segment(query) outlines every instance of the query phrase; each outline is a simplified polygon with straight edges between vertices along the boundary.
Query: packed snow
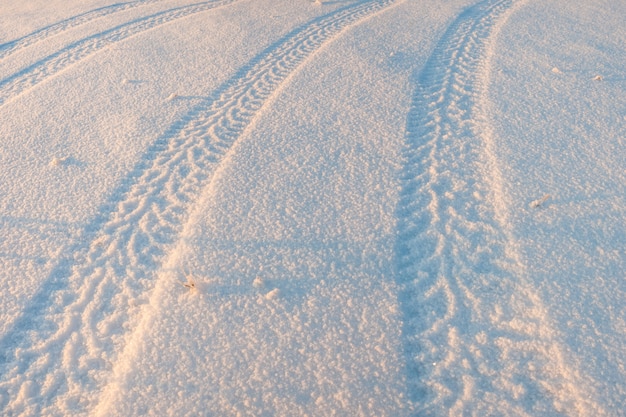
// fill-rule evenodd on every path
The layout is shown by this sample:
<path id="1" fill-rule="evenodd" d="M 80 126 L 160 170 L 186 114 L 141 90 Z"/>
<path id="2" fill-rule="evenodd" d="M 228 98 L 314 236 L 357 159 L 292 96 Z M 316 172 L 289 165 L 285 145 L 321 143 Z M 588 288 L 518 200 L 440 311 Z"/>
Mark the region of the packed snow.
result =
<path id="1" fill-rule="evenodd" d="M 0 410 L 2 416 L 626 416 L 626 14 L 626 2 L 605 0 L 184 0 L 27 0 L 0 2 Z"/>

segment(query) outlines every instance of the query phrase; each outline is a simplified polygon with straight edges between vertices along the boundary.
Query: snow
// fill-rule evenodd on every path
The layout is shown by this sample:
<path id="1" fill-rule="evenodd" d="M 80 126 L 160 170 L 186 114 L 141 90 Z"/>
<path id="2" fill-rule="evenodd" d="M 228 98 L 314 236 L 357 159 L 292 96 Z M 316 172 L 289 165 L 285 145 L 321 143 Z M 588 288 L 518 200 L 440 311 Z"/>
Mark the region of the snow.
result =
<path id="1" fill-rule="evenodd" d="M 401 416 L 406 415 L 623 416 L 626 391 L 626 103 L 624 3 L 606 0 L 582 2 L 519 0 L 208 0 L 58 1 L 28 0 L 0 4 L 0 412 L 6 416 L 281 415 Z"/>

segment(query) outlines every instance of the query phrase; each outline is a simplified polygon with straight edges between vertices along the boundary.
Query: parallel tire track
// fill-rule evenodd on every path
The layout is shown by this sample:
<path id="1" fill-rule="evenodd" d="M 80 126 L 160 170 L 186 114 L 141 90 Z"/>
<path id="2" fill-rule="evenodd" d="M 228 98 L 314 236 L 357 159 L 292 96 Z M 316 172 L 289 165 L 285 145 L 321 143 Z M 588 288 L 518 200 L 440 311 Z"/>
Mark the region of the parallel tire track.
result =
<path id="1" fill-rule="evenodd" d="M 56 35 L 72 28 L 89 22 L 102 17 L 144 5 L 157 2 L 163 0 L 138 0 L 124 3 L 119 3 L 91 10 L 66 19 L 35 31 L 12 41 L 0 45 L 0 60 L 1 60 L 14 53 L 49 37 Z"/>
<path id="2" fill-rule="evenodd" d="M 573 373 L 568 367 L 556 342 L 541 302 L 523 280 L 523 273 L 501 218 L 494 205 L 497 194 L 497 170 L 484 156 L 490 140 L 481 112 L 481 101 L 485 80 L 480 76 L 488 73 L 489 50 L 494 34 L 515 5 L 516 0 L 483 0 L 463 12 L 448 29 L 432 54 L 419 77 L 408 119 L 399 205 L 397 211 L 397 278 L 400 288 L 400 302 L 404 319 L 403 329 L 410 395 L 421 415 L 573 415 L 584 413 L 585 405 L 575 386 Z"/>
<path id="3" fill-rule="evenodd" d="M 174 245 L 194 203 L 211 179 L 220 162 L 265 103 L 299 66 L 326 43 L 346 28 L 391 6 L 395 0 L 368 1 L 345 7 L 298 28 L 267 49 L 220 88 L 214 97 L 200 104 L 159 138 L 101 214 L 85 232 L 87 245 L 76 244 L 74 258 L 61 263 L 34 298 L 32 305 L 0 342 L 0 405 L 6 414 L 43 414 L 54 415 L 84 413 L 96 404 L 98 392 L 107 382 L 113 365 L 140 318 L 141 305 L 147 302 L 154 285 L 154 277 L 168 251 Z"/>
<path id="4" fill-rule="evenodd" d="M 238 1 L 239 0 L 212 0 L 170 9 L 140 18 L 77 41 L 0 81 L 0 106 L 76 63 L 92 55 L 98 51 L 113 44 L 172 21 Z"/>

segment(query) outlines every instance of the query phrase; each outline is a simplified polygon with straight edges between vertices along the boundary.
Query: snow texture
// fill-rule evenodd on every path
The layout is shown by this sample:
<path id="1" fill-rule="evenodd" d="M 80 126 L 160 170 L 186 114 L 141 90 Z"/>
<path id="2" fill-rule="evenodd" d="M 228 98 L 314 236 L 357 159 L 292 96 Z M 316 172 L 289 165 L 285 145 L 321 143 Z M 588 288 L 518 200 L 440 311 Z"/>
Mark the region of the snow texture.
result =
<path id="1" fill-rule="evenodd" d="M 626 395 L 626 49 L 626 3 L 604 0 L 571 3 L 564 0 L 123 0 L 26 0 L 0 3 L 0 410 L 2 416 L 625 416 Z"/>

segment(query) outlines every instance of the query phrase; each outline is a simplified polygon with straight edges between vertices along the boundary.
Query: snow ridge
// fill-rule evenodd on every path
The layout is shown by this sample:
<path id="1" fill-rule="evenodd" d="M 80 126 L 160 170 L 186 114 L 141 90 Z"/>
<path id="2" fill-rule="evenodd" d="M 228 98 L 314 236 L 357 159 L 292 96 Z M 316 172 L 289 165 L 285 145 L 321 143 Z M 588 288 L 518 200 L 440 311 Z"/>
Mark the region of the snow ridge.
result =
<path id="1" fill-rule="evenodd" d="M 127 10 L 140 6 L 162 1 L 163 0 L 137 0 L 129 2 L 114 4 L 94 9 L 66 19 L 35 31 L 20 38 L 5 43 L 0 46 L 0 60 L 22 49 L 32 45 L 46 38 L 56 35 L 72 28 L 89 22 L 99 18 L 119 12 Z"/>
<path id="2" fill-rule="evenodd" d="M 207 186 L 225 156 L 268 100 L 308 58 L 348 27 L 383 10 L 396 0 L 362 1 L 337 10 L 296 29 L 268 48 L 221 87 L 212 97 L 205 100 L 158 138 L 134 170 L 114 194 L 72 249 L 68 259 L 61 262 L 34 296 L 32 303 L 0 342 L 0 408 L 7 415 L 73 415 L 86 413 L 98 403 L 98 395 L 109 379 L 114 365 L 141 319 L 142 307 L 148 303 L 155 284 L 155 277 L 163 261 L 173 249 L 196 201 Z M 149 26 L 165 19 L 227 2 L 208 3 L 142 22 Z M 74 46 L 78 57 L 84 46 L 88 50 L 100 44 L 99 40 L 90 38 Z M 48 63 L 42 62 L 41 69 L 50 70 Z"/>
<path id="3" fill-rule="evenodd" d="M 212 0 L 185 6 L 177 7 L 146 16 L 118 26 L 75 42 L 20 71 L 0 81 L 0 106 L 60 72 L 101 50 L 111 45 L 162 25 L 194 14 L 230 4 L 239 0 Z"/>
<path id="4" fill-rule="evenodd" d="M 540 300 L 524 282 L 523 271 L 497 206 L 501 203 L 496 179 L 490 178 L 498 173 L 493 164 L 493 155 L 483 156 L 491 145 L 481 112 L 491 47 L 499 29 L 516 5 L 523 3 L 510 0 L 484 0 L 465 10 L 449 27 L 419 76 L 408 120 L 397 220 L 397 280 L 401 288 L 399 297 L 404 321 L 403 327 L 409 393 L 421 415 L 585 415 L 588 407 L 576 387 L 576 374 L 567 365 Z"/>

